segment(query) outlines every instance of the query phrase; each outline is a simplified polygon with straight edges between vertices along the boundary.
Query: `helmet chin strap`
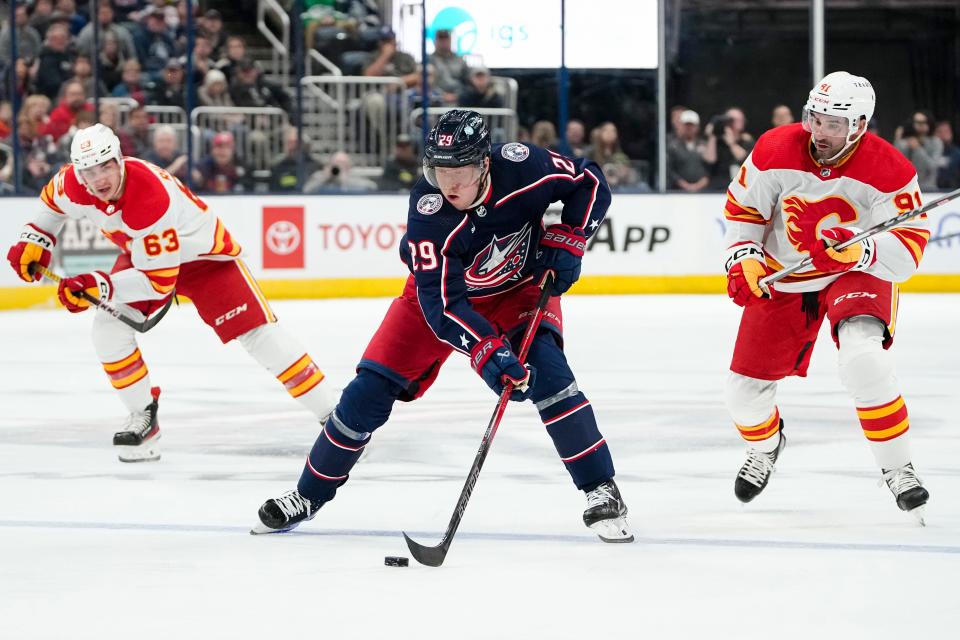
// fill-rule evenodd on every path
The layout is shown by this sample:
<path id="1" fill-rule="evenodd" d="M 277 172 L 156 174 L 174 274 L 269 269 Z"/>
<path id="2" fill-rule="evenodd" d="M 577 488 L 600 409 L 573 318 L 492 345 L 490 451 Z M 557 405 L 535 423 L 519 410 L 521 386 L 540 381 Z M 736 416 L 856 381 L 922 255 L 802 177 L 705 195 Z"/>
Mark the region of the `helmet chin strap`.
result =
<path id="1" fill-rule="evenodd" d="M 485 169 L 479 181 L 477 195 L 473 203 L 471 203 L 467 208 L 473 208 L 479 205 L 483 201 L 487 191 L 489 182 L 489 169 Z"/>
<path id="2" fill-rule="evenodd" d="M 832 164 L 844 156 L 852 146 L 856 144 L 859 140 L 866 132 L 866 128 L 865 128 L 851 140 L 849 134 L 848 134 L 846 143 L 839 152 L 834 155 L 829 159 L 819 160 L 820 164 Z"/>

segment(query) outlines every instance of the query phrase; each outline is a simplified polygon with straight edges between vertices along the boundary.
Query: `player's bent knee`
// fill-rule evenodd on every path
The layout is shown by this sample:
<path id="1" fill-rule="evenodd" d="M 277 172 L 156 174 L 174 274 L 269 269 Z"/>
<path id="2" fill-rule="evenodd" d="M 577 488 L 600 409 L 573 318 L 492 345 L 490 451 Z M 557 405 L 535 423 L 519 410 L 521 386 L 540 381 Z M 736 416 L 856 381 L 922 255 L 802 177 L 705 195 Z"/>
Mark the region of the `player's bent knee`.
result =
<path id="1" fill-rule="evenodd" d="M 725 399 L 728 412 L 737 424 L 748 425 L 759 424 L 770 417 L 776 407 L 776 381 L 763 380 L 749 377 L 732 371 L 727 378 L 725 390 Z"/>
<path id="2" fill-rule="evenodd" d="M 345 388 L 337 405 L 335 413 L 339 425 L 358 434 L 368 434 L 384 424 L 389 417 L 393 406 L 404 390 L 401 386 L 375 371 L 361 367 L 356 376 Z"/>
<path id="3" fill-rule="evenodd" d="M 117 352 L 126 349 L 131 345 L 135 345 L 135 331 L 127 325 L 106 313 L 95 313 L 91 331 L 91 335 L 95 351 L 101 358 L 114 356 Z"/>
<path id="4" fill-rule="evenodd" d="M 552 331 L 543 330 L 536 335 L 526 361 L 538 370 L 530 400 L 539 406 L 543 403 L 549 401 L 559 394 L 567 393 L 570 388 L 576 389 L 575 377 L 558 342 L 558 338 Z"/>
<path id="5" fill-rule="evenodd" d="M 888 401 L 898 395 L 892 360 L 889 353 L 882 348 L 886 329 L 881 321 L 871 316 L 858 316 L 843 322 L 838 329 L 839 347 L 839 374 L 843 385 L 855 400 L 858 406 L 870 406 Z"/>

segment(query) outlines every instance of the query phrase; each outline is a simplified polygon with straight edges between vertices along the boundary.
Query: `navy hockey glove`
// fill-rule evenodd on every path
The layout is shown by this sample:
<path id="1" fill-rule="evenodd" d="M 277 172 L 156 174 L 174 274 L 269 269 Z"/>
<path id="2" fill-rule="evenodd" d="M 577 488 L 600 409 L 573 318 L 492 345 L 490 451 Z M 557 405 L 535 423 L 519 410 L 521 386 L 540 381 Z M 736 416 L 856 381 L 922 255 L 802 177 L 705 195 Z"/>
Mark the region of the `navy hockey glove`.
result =
<path id="1" fill-rule="evenodd" d="M 524 401 L 531 395 L 536 373 L 535 368 L 522 365 L 505 340 L 498 337 L 489 337 L 480 341 L 471 351 L 471 366 L 484 380 L 493 391 L 500 395 L 507 384 L 515 385 L 515 390 L 511 393 L 510 400 L 517 401 Z"/>
<path id="2" fill-rule="evenodd" d="M 558 296 L 566 292 L 580 277 L 582 258 L 586 249 L 586 238 L 582 229 L 572 227 L 566 224 L 557 224 L 547 227 L 539 245 L 535 273 L 536 280 L 541 286 L 547 273 L 552 271 L 555 275 L 552 287 L 552 294 Z"/>

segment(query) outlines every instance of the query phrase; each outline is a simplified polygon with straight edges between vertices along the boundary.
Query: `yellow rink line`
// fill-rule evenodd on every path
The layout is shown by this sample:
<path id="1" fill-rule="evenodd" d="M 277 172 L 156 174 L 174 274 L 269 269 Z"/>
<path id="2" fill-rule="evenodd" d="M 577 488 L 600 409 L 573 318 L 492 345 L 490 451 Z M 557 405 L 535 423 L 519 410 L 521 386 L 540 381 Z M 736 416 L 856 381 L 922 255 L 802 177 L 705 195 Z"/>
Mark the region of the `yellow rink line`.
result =
<path id="1" fill-rule="evenodd" d="M 726 280 L 724 276 L 706 275 L 683 276 L 584 276 L 570 292 L 581 295 L 642 294 L 716 294 L 726 292 Z M 353 298 L 390 297 L 399 295 L 404 285 L 404 278 L 340 278 L 342 279 L 260 280 L 261 288 L 267 298 L 272 300 L 293 299 Z M 55 286 L 0 287 L 0 310 L 55 306 Z M 900 288 L 904 292 L 943 293 L 960 293 L 960 274 L 921 274 L 913 277 Z"/>

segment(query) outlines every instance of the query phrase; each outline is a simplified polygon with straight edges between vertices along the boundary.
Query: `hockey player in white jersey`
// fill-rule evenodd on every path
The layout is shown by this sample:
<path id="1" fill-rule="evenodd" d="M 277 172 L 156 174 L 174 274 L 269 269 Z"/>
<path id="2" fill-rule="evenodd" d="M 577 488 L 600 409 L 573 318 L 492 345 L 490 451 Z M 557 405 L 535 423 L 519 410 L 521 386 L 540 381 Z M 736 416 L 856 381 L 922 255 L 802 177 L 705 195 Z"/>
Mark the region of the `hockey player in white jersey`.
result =
<path id="1" fill-rule="evenodd" d="M 334 408 L 323 374 L 298 342 L 281 328 L 257 284 L 240 258 L 241 249 L 217 216 L 179 180 L 160 168 L 136 158 L 121 156 L 119 138 L 105 125 L 98 124 L 78 132 L 71 146 L 71 164 L 65 165 L 42 191 L 38 209 L 6 256 L 15 272 L 28 283 L 41 279 L 34 265 L 49 267 L 57 236 L 68 217 L 89 219 L 122 250 L 110 274 L 98 271 L 65 278 L 59 283 L 58 299 L 71 312 L 85 311 L 91 304 L 78 293 L 83 291 L 116 305 L 127 315 L 141 320 L 162 307 L 175 291 L 189 297 L 200 315 L 224 343 L 236 338 L 256 361 L 272 373 L 298 402 L 322 419 Z M 133 329 L 105 312 L 94 314 L 93 341 L 96 352 L 111 383 L 130 414 L 113 441 L 121 461 L 128 462 L 159 459 L 158 388 L 153 387 Z"/>
<path id="2" fill-rule="evenodd" d="M 929 236 L 925 214 L 904 226 L 874 235 L 838 252 L 831 247 L 865 229 L 922 205 L 915 169 L 892 145 L 865 131 L 875 107 L 875 94 L 869 80 L 843 72 L 827 74 L 810 92 L 801 123 L 782 126 L 764 133 L 730 185 L 725 209 L 728 248 L 725 263 L 730 297 L 744 308 L 726 389 L 727 406 L 747 447 L 747 458 L 735 481 L 735 496 L 748 503 L 765 489 L 786 441 L 775 397 L 778 380 L 791 375 L 805 376 L 816 337 L 825 318 L 838 348 L 840 377 L 857 410 L 859 421 L 879 468 L 900 509 L 913 512 L 922 523 L 922 508 L 929 496 L 913 468 L 909 439 L 909 420 L 888 350 L 894 339 L 899 284 L 916 272 Z M 759 284 L 766 275 L 810 256 L 811 267 L 780 280 L 767 292 Z"/>

